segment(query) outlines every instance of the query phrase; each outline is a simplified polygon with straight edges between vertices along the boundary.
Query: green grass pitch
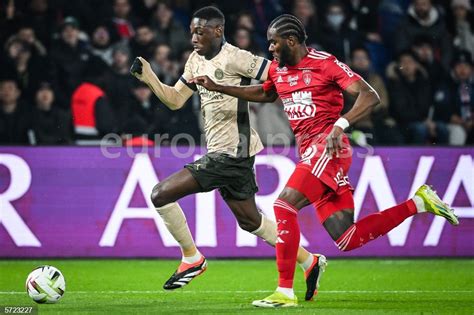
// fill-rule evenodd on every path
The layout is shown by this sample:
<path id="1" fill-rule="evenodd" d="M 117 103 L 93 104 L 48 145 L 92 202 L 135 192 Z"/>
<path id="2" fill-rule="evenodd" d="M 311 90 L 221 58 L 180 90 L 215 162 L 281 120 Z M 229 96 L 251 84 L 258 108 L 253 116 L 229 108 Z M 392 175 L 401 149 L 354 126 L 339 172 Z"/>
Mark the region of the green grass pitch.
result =
<path id="1" fill-rule="evenodd" d="M 61 269 L 66 279 L 66 293 L 59 303 L 51 305 L 39 305 L 39 314 L 212 314 L 235 313 L 287 314 L 474 314 L 474 260 L 450 260 L 442 259 L 420 260 L 357 260 L 346 260 L 331 260 L 322 280 L 319 294 L 313 302 L 304 302 L 304 285 L 302 272 L 297 268 L 295 287 L 300 303 L 299 308 L 285 309 L 262 309 L 251 306 L 252 300 L 265 297 L 275 288 L 277 276 L 274 260 L 209 260 L 208 270 L 183 289 L 170 292 L 163 291 L 161 286 L 177 266 L 177 261 L 157 260 L 0 260 L 0 306 L 36 305 L 25 293 L 24 284 L 27 275 L 35 266 L 49 264 Z"/>

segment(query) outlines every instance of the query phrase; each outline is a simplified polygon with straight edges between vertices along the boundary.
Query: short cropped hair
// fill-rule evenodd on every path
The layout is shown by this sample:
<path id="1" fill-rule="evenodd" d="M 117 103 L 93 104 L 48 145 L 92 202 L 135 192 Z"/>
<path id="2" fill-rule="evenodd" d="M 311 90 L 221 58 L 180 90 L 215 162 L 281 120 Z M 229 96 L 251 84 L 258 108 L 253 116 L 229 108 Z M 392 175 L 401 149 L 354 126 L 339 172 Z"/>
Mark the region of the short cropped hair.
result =
<path id="1" fill-rule="evenodd" d="M 200 9 L 195 12 L 194 13 L 192 17 L 194 18 L 198 18 L 208 20 L 216 19 L 223 23 L 224 25 L 225 21 L 225 17 L 223 13 L 216 7 L 212 6 L 207 6 Z"/>

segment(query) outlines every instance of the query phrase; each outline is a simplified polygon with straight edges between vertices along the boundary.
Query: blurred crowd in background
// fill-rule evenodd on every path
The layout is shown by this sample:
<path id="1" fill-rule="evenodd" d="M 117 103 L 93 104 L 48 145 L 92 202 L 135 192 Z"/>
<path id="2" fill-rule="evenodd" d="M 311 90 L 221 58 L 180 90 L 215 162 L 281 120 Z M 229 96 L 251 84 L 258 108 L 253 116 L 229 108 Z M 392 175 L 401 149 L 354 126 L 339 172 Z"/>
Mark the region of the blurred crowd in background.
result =
<path id="1" fill-rule="evenodd" d="M 156 144 L 156 135 L 187 134 L 199 143 L 201 137 L 200 106 L 197 94 L 179 111 L 168 110 L 146 87 L 128 73 L 135 56 L 142 56 L 150 61 L 155 72 L 164 83 L 172 85 L 179 79 L 188 56 L 192 51 L 189 32 L 190 17 L 194 11 L 205 5 L 217 5 L 226 15 L 225 33 L 227 42 L 268 58 L 266 32 L 270 20 L 283 13 L 293 13 L 304 23 L 308 36 L 307 45 L 331 53 L 349 65 L 377 90 L 382 101 L 370 116 L 354 125 L 350 131 L 353 143 L 361 145 L 465 145 L 474 143 L 474 87 L 473 74 L 474 32 L 473 6 L 470 0 L 353 0 L 337 1 L 303 0 L 252 0 L 230 1 L 179 0 L 171 1 L 149 0 L 5 0 L 0 3 L 0 144 L 48 145 L 73 144 L 90 144 L 110 132 L 119 135 L 125 144 Z M 251 104 L 252 122 L 266 144 L 287 144 L 294 141 L 281 104 Z M 347 96 L 345 110 L 349 109 L 354 100 Z"/>

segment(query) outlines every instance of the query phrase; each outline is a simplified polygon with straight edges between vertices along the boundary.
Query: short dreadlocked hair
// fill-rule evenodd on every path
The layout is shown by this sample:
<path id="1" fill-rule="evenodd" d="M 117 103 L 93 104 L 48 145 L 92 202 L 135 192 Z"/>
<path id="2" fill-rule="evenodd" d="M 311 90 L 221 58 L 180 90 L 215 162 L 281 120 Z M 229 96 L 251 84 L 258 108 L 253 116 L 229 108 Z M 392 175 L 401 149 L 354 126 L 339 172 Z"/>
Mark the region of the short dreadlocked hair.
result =
<path id="1" fill-rule="evenodd" d="M 274 19 L 270 24 L 268 28 L 275 28 L 278 35 L 285 38 L 292 36 L 296 37 L 300 43 L 305 43 L 307 37 L 304 26 L 300 20 L 296 16 L 288 14 L 283 14 Z"/>
<path id="2" fill-rule="evenodd" d="M 217 7 L 211 6 L 207 6 L 200 9 L 195 12 L 194 13 L 192 17 L 194 18 L 198 18 L 202 19 L 207 20 L 217 19 L 218 20 L 224 24 L 225 22 L 225 17 L 223 13 Z"/>

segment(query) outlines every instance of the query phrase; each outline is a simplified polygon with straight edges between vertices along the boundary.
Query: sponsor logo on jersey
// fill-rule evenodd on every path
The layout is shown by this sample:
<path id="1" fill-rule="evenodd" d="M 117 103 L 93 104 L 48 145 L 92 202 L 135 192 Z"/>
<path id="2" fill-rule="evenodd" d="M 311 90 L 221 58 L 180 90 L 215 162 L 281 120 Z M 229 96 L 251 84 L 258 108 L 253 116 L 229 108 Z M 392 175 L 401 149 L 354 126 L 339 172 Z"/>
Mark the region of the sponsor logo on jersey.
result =
<path id="1" fill-rule="evenodd" d="M 284 82 L 281 75 L 279 75 L 277 81 L 277 83 L 283 83 Z"/>
<path id="2" fill-rule="evenodd" d="M 286 66 L 281 68 L 279 67 L 276 68 L 276 72 L 287 72 L 288 70 L 288 69 Z"/>
<path id="3" fill-rule="evenodd" d="M 354 75 L 354 74 L 349 67 L 345 64 L 336 59 L 333 61 L 346 73 L 349 77 L 353 77 Z"/>
<path id="4" fill-rule="evenodd" d="M 301 92 L 296 92 L 292 93 L 292 99 L 287 99 L 283 100 L 284 108 L 289 120 L 301 120 L 316 116 L 316 105 L 312 101 L 312 92 L 307 92 L 303 91 Z"/>
<path id="5" fill-rule="evenodd" d="M 204 99 L 213 100 L 220 100 L 224 99 L 224 95 L 221 94 L 223 93 L 213 91 L 209 91 L 203 87 L 199 85 L 197 85 L 197 87 L 200 97 Z"/>
<path id="6" fill-rule="evenodd" d="M 290 86 L 294 86 L 298 84 L 299 75 L 298 77 L 298 75 L 290 76 L 292 75 L 288 76 L 287 81 L 288 82 Z"/>
<path id="7" fill-rule="evenodd" d="M 312 77 L 311 73 L 305 72 L 307 73 L 303 73 L 303 79 L 304 83 L 308 86 L 311 82 L 312 81 Z"/>

